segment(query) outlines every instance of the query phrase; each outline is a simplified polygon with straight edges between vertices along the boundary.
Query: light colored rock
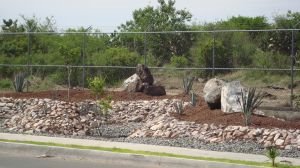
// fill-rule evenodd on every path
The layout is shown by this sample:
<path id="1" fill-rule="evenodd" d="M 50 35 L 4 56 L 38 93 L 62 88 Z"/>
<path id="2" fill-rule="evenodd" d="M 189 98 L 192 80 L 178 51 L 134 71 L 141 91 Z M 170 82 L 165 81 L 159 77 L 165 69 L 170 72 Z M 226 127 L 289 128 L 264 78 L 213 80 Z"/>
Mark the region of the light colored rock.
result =
<path id="1" fill-rule="evenodd" d="M 140 78 L 136 73 L 134 74 L 124 81 L 122 87 L 125 91 L 130 92 L 136 92 L 137 86 L 140 80 L 141 82 L 141 79 Z"/>
<path id="2" fill-rule="evenodd" d="M 284 144 L 284 140 L 280 139 L 278 139 L 275 141 L 275 145 L 278 146 L 282 146 Z"/>
<path id="3" fill-rule="evenodd" d="M 241 107 L 239 103 L 239 99 L 241 98 L 242 90 L 244 87 L 241 85 L 239 81 L 235 81 L 228 83 L 224 84 L 221 90 L 221 110 L 224 112 L 228 113 L 237 112 L 241 112 Z"/>
<path id="4" fill-rule="evenodd" d="M 204 97 L 205 102 L 206 102 L 211 109 L 213 109 L 220 108 L 221 104 L 221 89 L 225 82 L 222 80 L 215 78 L 208 80 L 203 89 Z"/>
<path id="5" fill-rule="evenodd" d="M 162 128 L 164 125 L 163 123 L 158 123 L 160 124 L 153 125 L 150 129 L 154 131 L 155 131 Z"/>

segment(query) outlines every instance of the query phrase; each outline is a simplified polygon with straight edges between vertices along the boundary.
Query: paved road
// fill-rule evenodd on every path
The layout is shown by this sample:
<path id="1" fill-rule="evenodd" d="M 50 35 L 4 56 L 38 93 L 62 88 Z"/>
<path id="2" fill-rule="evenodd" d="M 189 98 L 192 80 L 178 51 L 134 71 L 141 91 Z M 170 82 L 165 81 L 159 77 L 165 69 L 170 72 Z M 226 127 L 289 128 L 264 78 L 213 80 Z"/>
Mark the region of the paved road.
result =
<path id="1" fill-rule="evenodd" d="M 107 163 L 104 161 L 98 161 L 82 159 L 59 158 L 58 157 L 40 158 L 36 157 L 38 156 L 23 155 L 12 153 L 4 153 L 0 152 L 0 168 L 97 168 L 114 168 L 127 167 L 138 168 L 142 166 L 136 166 L 129 163 L 125 165 L 120 164 L 116 161 L 115 163 Z"/>
<path id="2" fill-rule="evenodd" d="M 239 165 L 226 164 L 222 163 L 201 161 L 187 160 L 178 159 L 170 158 L 160 158 L 153 162 L 153 157 L 152 159 L 147 157 L 136 155 L 138 156 L 130 156 L 131 159 L 126 159 L 118 157 L 117 153 L 114 158 L 108 159 L 104 157 L 99 157 L 99 159 L 90 159 L 87 157 L 83 156 L 80 158 L 58 156 L 39 158 L 39 155 L 34 155 L 29 152 L 25 154 L 21 152 L 21 153 L 12 152 L 8 151 L 0 151 L 0 168 L 56 168 L 221 168 L 251 168 L 251 166 Z"/>

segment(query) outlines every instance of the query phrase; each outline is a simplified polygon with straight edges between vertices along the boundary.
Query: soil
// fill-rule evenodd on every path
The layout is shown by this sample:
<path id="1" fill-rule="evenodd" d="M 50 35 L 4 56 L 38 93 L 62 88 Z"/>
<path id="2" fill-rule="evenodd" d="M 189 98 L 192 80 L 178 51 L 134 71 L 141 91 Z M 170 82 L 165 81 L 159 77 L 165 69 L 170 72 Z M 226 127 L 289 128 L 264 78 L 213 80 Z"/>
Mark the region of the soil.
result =
<path id="1" fill-rule="evenodd" d="M 244 121 L 242 113 L 224 113 L 219 109 L 213 110 L 209 109 L 209 108 L 202 98 L 198 98 L 197 104 L 195 107 L 191 106 L 185 108 L 184 113 L 180 115 L 174 113 L 174 117 L 178 118 L 179 120 L 186 121 L 190 121 L 198 123 L 202 123 L 221 125 L 227 126 L 228 125 L 244 125 Z M 54 91 L 28 92 L 20 93 L 0 93 L 0 96 L 4 97 L 23 98 L 47 98 L 65 101 L 70 101 L 75 102 L 83 101 L 87 99 L 94 99 L 95 101 L 96 96 L 89 91 L 75 90 L 70 90 L 70 99 L 68 100 L 68 91 L 64 90 L 56 90 Z M 180 99 L 185 101 L 189 101 L 189 96 L 182 94 L 176 95 L 154 96 L 149 96 L 142 93 L 131 93 L 119 91 L 106 91 L 100 98 L 104 98 L 109 96 L 115 101 L 119 101 L 123 100 L 130 101 L 141 100 L 164 99 Z M 300 129 L 300 120 L 292 121 L 285 121 L 274 118 L 264 116 L 256 115 L 252 115 L 252 122 L 251 126 L 258 127 L 267 128 L 271 128 L 296 129 Z"/>

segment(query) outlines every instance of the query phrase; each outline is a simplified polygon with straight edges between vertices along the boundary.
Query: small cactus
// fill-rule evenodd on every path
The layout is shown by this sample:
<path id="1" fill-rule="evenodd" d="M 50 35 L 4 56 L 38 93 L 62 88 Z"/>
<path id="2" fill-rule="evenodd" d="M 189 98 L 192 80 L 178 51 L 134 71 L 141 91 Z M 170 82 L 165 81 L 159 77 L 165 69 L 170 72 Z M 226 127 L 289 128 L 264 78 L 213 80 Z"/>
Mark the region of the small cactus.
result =
<path id="1" fill-rule="evenodd" d="M 24 87 L 25 89 L 25 85 L 26 81 L 25 83 L 26 74 L 24 73 L 18 73 L 15 77 L 13 83 L 14 88 L 16 92 L 23 92 Z"/>

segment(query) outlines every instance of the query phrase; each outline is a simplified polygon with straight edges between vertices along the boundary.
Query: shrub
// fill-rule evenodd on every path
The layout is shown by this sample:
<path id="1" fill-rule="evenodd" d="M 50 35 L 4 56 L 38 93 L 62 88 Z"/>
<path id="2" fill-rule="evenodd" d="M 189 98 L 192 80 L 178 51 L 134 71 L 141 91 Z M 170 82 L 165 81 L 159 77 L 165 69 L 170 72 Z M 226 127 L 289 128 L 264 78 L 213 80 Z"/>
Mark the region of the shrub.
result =
<path id="1" fill-rule="evenodd" d="M 242 109 L 243 114 L 244 116 L 245 124 L 247 127 L 250 123 L 251 125 L 251 116 L 254 110 L 261 105 L 262 101 L 262 100 L 265 96 L 266 95 L 260 92 L 256 93 L 256 89 L 254 88 L 250 88 L 245 90 L 243 88 L 241 92 L 242 92 L 241 99 L 240 98 L 238 102 L 239 102 Z"/>
<path id="2" fill-rule="evenodd" d="M 99 97 L 102 93 L 103 95 L 104 90 L 105 80 L 104 78 L 100 76 L 101 77 L 94 77 L 93 79 L 89 79 L 89 87 L 96 96 L 96 99 L 98 99 L 98 95 Z"/>
<path id="3" fill-rule="evenodd" d="M 3 89 L 10 89 L 12 86 L 11 80 L 7 79 L 4 79 L 0 80 L 0 88 Z"/>
<path id="4" fill-rule="evenodd" d="M 183 56 L 172 56 L 171 59 L 171 65 L 174 67 L 179 68 L 186 67 L 188 64 L 188 59 Z"/>

